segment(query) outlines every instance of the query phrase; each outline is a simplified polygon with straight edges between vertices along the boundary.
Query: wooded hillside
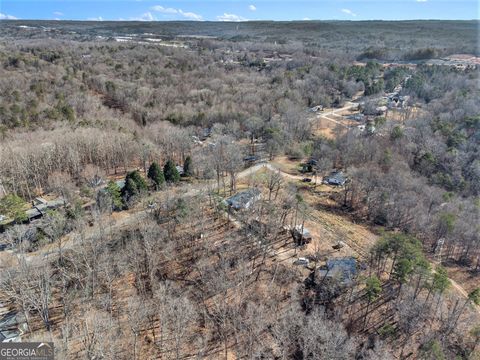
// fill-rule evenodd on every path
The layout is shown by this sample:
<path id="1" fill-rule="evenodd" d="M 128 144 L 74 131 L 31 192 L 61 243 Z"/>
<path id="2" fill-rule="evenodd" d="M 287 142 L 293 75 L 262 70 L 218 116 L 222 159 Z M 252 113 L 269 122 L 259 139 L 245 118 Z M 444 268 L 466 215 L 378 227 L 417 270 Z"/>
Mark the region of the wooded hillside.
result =
<path id="1" fill-rule="evenodd" d="M 475 359 L 479 356 L 480 296 L 480 103 L 477 21 L 348 22 L 144 23 L 1 21 L 0 51 L 0 336 L 54 342 L 60 358 L 114 359 L 187 358 L 224 359 Z"/>

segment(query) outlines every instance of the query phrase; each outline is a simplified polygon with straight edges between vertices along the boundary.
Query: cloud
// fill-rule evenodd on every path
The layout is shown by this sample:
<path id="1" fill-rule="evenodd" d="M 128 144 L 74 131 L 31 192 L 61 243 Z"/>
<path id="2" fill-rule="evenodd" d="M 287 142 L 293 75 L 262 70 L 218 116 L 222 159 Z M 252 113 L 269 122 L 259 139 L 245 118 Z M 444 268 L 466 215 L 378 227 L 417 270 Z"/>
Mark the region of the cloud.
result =
<path id="1" fill-rule="evenodd" d="M 54 15 L 59 16 L 63 16 L 64 14 L 63 13 L 59 11 L 57 11 L 53 12 Z"/>
<path id="2" fill-rule="evenodd" d="M 155 19 L 151 12 L 147 12 L 143 14 L 140 18 L 141 21 L 154 21 Z"/>
<path id="3" fill-rule="evenodd" d="M 19 18 L 16 17 L 11 15 L 0 13 L 0 20 L 14 20 Z"/>
<path id="4" fill-rule="evenodd" d="M 194 13 L 192 12 L 185 12 L 180 9 L 178 11 L 179 14 L 188 19 L 193 20 L 200 21 L 202 20 L 202 16 Z"/>
<path id="5" fill-rule="evenodd" d="M 103 21 L 104 19 L 100 16 L 92 18 L 88 18 L 85 20 L 90 21 Z"/>
<path id="6" fill-rule="evenodd" d="M 249 10 L 254 11 L 256 11 L 256 6 L 253 5 L 249 5 L 248 9 L 249 7 Z"/>
<path id="7" fill-rule="evenodd" d="M 415 0 L 418 2 L 426 2 L 429 0 Z"/>
<path id="8" fill-rule="evenodd" d="M 301 20 L 305 21 L 310 21 L 311 19 L 307 17 L 306 17 Z"/>
<path id="9" fill-rule="evenodd" d="M 155 21 L 156 19 L 152 14 L 151 12 L 147 12 L 138 17 L 131 18 L 130 20 L 137 21 Z"/>
<path id="10" fill-rule="evenodd" d="M 341 13 L 342 12 L 344 13 L 352 16 L 355 17 L 358 15 L 356 14 L 352 11 L 352 10 L 344 8 L 345 9 L 341 9 Z"/>
<path id="11" fill-rule="evenodd" d="M 237 15 L 233 14 L 224 13 L 224 14 L 215 18 L 219 21 L 229 22 L 233 22 L 248 21 L 248 19 L 242 17 Z"/>
<path id="12" fill-rule="evenodd" d="M 178 10 L 173 8 L 166 8 L 162 6 L 158 5 L 151 7 L 151 10 L 166 14 L 177 14 L 178 12 Z"/>
<path id="13" fill-rule="evenodd" d="M 164 14 L 176 14 L 190 20 L 194 20 L 198 21 L 202 20 L 202 16 L 192 12 L 183 11 L 182 9 L 168 8 L 158 5 L 157 5 L 150 8 L 151 10 Z"/>

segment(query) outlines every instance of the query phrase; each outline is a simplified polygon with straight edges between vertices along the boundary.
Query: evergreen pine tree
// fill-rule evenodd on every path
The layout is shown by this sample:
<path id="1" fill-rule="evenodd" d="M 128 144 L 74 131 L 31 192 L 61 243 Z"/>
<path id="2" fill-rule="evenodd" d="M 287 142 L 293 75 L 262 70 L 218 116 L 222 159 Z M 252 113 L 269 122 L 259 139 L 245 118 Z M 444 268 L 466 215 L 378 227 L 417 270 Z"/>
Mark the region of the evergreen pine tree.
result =
<path id="1" fill-rule="evenodd" d="M 118 210 L 122 208 L 123 204 L 122 205 L 121 193 L 121 189 L 115 182 L 111 181 L 107 184 L 106 190 L 110 197 L 112 202 L 112 207 L 114 210 Z"/>
<path id="2" fill-rule="evenodd" d="M 148 189 L 147 183 L 146 182 L 139 172 L 140 171 L 135 170 L 127 174 L 126 180 L 131 179 L 134 181 L 139 192 L 144 191 Z"/>
<path id="3" fill-rule="evenodd" d="M 129 199 L 134 196 L 138 195 L 148 189 L 147 183 L 146 182 L 137 170 L 128 173 L 125 179 L 125 185 L 122 190 L 122 194 L 124 198 Z"/>
<path id="4" fill-rule="evenodd" d="M 165 178 L 161 168 L 160 167 L 157 162 L 153 162 L 150 166 L 148 170 L 148 177 L 154 184 L 156 189 L 158 190 L 165 181 Z"/>
<path id="5" fill-rule="evenodd" d="M 177 170 L 173 161 L 169 160 L 168 159 L 166 163 L 164 166 L 164 176 L 166 181 L 170 183 L 175 183 L 179 181 L 180 180 L 180 176 Z"/>
<path id="6" fill-rule="evenodd" d="M 122 190 L 124 196 L 127 200 L 134 196 L 138 195 L 139 191 L 137 186 L 135 182 L 132 178 L 130 178 L 127 176 L 124 188 Z"/>
<path id="7" fill-rule="evenodd" d="M 187 156 L 185 160 L 183 169 L 184 171 L 185 176 L 192 176 L 193 174 L 193 169 L 192 160 L 190 156 Z"/>

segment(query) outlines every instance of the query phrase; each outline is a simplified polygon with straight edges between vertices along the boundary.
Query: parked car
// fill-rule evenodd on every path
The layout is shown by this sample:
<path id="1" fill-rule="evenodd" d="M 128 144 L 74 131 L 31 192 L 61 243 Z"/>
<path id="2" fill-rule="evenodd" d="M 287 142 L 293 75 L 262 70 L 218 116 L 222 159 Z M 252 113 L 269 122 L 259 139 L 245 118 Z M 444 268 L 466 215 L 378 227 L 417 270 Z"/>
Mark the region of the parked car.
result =
<path id="1" fill-rule="evenodd" d="M 260 159 L 259 158 L 259 157 L 255 155 L 249 155 L 251 156 L 244 157 L 243 161 L 244 160 L 246 162 L 254 162 Z"/>
<path id="2" fill-rule="evenodd" d="M 307 258 L 301 257 L 297 259 L 296 259 L 293 264 L 296 265 L 307 267 L 309 264 L 309 260 Z"/>

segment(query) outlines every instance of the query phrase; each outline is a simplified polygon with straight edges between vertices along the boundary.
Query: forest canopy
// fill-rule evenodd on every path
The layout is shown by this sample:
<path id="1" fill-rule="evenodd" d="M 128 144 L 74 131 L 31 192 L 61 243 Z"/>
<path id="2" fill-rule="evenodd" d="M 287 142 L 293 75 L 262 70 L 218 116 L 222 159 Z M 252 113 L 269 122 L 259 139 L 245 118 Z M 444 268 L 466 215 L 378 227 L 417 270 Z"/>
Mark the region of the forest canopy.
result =
<path id="1" fill-rule="evenodd" d="M 0 51 L 0 257 L 0 295 L 8 299 L 11 310 L 23 316 L 28 337 L 49 335 L 66 358 L 83 354 L 88 358 L 262 358 L 307 359 L 471 358 L 479 351 L 478 318 L 479 290 L 474 286 L 480 275 L 480 111 L 478 21 L 339 22 L 329 21 L 216 23 L 212 22 L 101 22 L 1 20 Z M 467 290 L 453 280 L 454 275 L 469 284 Z M 336 271 L 351 276 L 346 280 L 331 275 Z"/>

